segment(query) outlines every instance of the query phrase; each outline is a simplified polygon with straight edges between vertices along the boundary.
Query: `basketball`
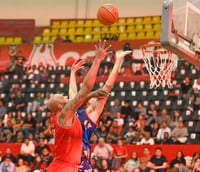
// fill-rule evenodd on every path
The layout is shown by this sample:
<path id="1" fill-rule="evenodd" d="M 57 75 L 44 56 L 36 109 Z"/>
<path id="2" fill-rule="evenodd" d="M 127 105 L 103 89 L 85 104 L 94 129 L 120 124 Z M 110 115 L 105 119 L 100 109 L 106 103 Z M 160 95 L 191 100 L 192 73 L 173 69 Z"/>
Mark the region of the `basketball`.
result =
<path id="1" fill-rule="evenodd" d="M 100 23 L 104 25 L 111 25 L 115 23 L 118 19 L 118 11 L 116 7 L 115 7 L 111 4 L 105 4 L 101 6 L 98 10 L 97 14 L 97 18 Z"/>

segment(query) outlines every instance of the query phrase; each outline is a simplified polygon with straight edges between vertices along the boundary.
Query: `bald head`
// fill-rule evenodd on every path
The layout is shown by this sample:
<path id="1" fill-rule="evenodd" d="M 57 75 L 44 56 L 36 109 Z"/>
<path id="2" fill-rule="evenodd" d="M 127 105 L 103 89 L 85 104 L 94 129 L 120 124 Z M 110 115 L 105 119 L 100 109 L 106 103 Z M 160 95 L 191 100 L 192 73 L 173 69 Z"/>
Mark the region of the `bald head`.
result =
<path id="1" fill-rule="evenodd" d="M 62 109 L 67 102 L 68 102 L 67 98 L 66 98 L 60 94 L 55 94 L 53 95 L 52 95 L 48 101 L 47 106 L 50 111 L 54 113 L 55 113 Z"/>

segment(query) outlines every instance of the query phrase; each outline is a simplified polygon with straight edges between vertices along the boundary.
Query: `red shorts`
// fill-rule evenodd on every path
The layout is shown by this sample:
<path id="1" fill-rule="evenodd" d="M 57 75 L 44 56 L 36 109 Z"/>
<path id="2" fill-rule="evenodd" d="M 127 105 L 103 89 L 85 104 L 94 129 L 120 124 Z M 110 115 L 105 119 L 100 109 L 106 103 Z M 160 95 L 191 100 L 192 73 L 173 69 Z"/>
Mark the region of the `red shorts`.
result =
<path id="1" fill-rule="evenodd" d="M 47 172 L 57 172 L 55 171 L 60 172 L 78 172 L 78 165 L 70 164 L 57 160 L 54 160 L 49 166 L 47 170 Z"/>

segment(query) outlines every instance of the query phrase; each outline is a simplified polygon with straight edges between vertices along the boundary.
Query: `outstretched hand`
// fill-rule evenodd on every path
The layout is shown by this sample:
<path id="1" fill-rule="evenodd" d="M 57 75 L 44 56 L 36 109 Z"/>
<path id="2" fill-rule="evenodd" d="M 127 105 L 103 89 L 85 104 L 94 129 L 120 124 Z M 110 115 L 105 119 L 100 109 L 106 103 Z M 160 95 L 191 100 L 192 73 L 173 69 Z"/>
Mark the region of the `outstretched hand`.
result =
<path id="1" fill-rule="evenodd" d="M 116 59 L 121 60 L 127 55 L 131 53 L 133 51 L 119 51 L 121 52 L 117 52 L 116 55 Z"/>
<path id="2" fill-rule="evenodd" d="M 83 59 L 80 59 L 76 60 L 73 64 L 71 69 L 73 72 L 77 72 L 79 69 L 83 68 L 84 63 L 85 65 L 85 60 Z"/>
<path id="3" fill-rule="evenodd" d="M 110 53 L 111 52 L 107 52 L 107 50 L 112 46 L 110 45 L 105 48 L 105 45 L 106 41 L 103 41 L 99 40 L 99 43 L 98 48 L 95 44 L 96 51 L 95 54 L 95 58 L 97 58 L 101 60 L 103 60 L 106 55 Z"/>
<path id="4" fill-rule="evenodd" d="M 101 88 L 99 89 L 97 89 L 97 90 L 90 93 L 88 98 L 90 98 L 94 97 L 98 99 L 102 99 L 106 97 L 104 96 L 108 96 L 109 94 L 110 93 L 105 90 Z"/>

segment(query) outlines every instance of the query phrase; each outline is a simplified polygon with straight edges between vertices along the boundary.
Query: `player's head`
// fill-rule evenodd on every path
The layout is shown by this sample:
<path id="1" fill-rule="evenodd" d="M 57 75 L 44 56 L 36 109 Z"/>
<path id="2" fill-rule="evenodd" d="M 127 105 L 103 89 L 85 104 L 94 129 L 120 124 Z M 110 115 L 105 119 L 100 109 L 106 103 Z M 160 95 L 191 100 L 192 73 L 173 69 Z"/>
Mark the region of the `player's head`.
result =
<path id="1" fill-rule="evenodd" d="M 53 95 L 52 95 L 48 101 L 47 106 L 49 110 L 53 113 L 57 113 L 59 110 L 63 109 L 63 108 L 68 102 L 69 101 L 67 97 L 63 96 L 60 94 L 55 94 Z"/>

